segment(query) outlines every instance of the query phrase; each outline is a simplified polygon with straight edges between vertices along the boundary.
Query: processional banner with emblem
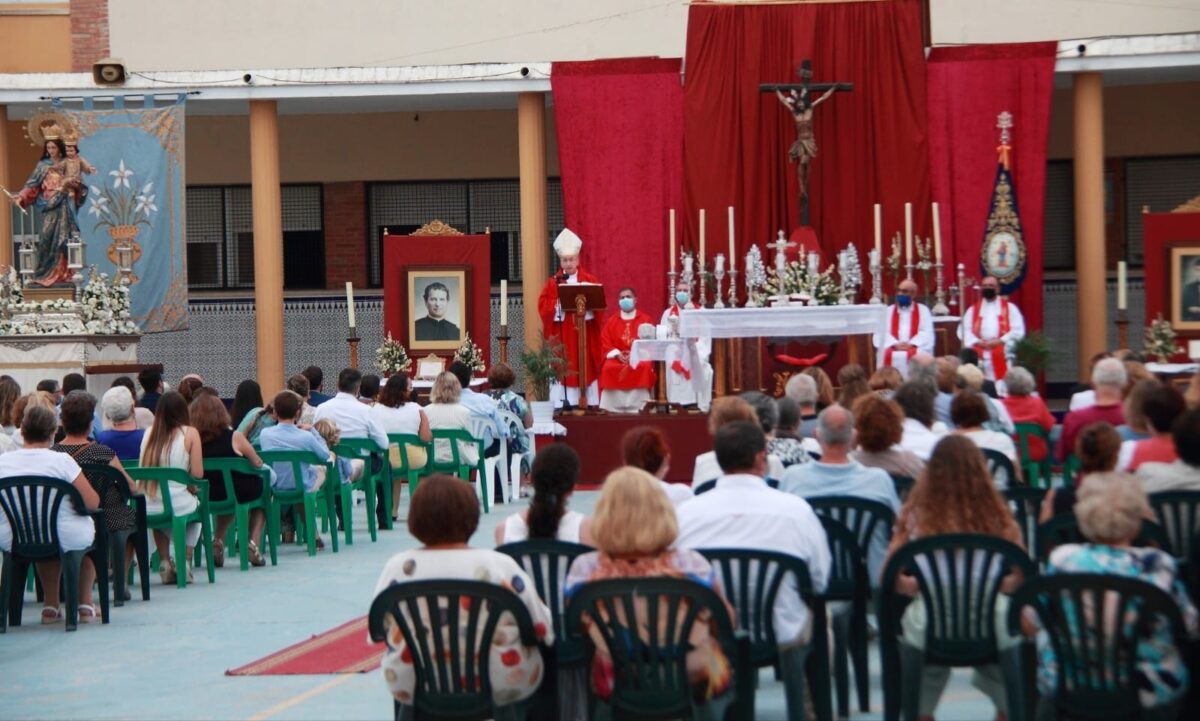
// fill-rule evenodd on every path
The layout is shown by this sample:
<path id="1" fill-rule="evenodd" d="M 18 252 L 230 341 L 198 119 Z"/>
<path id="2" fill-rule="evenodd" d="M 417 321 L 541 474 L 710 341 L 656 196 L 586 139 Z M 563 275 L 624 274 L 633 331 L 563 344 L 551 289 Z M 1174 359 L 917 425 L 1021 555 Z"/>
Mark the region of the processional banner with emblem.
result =
<path id="1" fill-rule="evenodd" d="M 1012 117 L 1009 112 L 999 114 L 997 126 L 1001 129 L 1001 140 L 997 150 L 999 156 L 980 257 L 981 271 L 998 279 L 1001 294 L 1008 295 L 1019 289 L 1025 277 L 1027 262 L 1026 244 L 1021 228 L 1015 187 L 1010 167 L 1011 148 L 1009 132 L 1012 126 Z"/>
<path id="2" fill-rule="evenodd" d="M 96 110 L 87 102 L 82 109 L 60 109 L 65 118 L 79 133 L 78 153 L 96 172 L 81 176 L 85 195 L 77 210 L 79 231 L 86 244 L 86 263 L 112 278 L 119 274 L 118 260 L 130 265 L 131 316 L 143 333 L 185 330 L 188 324 L 188 296 L 185 233 L 185 96 L 180 95 L 165 106 L 157 107 L 152 96 L 114 99 L 113 109 Z"/>

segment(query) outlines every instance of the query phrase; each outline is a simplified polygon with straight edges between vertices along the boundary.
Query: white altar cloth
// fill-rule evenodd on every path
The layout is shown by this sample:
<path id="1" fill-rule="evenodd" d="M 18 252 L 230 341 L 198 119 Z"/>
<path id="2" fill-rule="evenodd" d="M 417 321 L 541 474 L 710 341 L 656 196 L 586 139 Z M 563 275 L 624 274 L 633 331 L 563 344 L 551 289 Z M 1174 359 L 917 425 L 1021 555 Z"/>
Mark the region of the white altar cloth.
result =
<path id="1" fill-rule="evenodd" d="M 74 372 L 85 375 L 88 390 L 99 397 L 118 374 L 106 371 L 106 367 L 124 367 L 138 363 L 138 345 L 141 337 L 136 335 L 86 335 L 38 334 L 0 336 L 0 369 L 15 379 L 24 392 L 32 392 L 39 381 L 46 379 L 61 380 L 64 375 Z M 121 374 L 134 375 L 125 370 Z"/>
<path id="2" fill-rule="evenodd" d="M 679 339 L 640 339 L 633 342 L 630 351 L 630 367 L 635 368 L 643 361 L 664 361 L 668 373 L 675 360 L 680 361 L 681 367 L 691 374 L 690 383 L 699 399 L 705 390 L 705 374 L 703 370 L 703 360 L 700 356 L 695 338 L 681 338 Z"/>
<path id="3" fill-rule="evenodd" d="M 685 309 L 680 314 L 679 334 L 686 338 L 702 338 L 809 337 L 863 335 L 874 334 L 881 327 L 887 305 L 804 306 L 798 305 L 763 308 Z"/>

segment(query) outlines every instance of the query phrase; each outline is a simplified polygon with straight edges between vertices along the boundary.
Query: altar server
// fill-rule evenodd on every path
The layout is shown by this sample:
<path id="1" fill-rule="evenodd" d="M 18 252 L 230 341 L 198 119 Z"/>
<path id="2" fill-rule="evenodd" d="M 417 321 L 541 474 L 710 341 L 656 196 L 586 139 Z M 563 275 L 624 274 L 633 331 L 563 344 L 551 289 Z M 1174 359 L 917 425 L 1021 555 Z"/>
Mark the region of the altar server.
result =
<path id="1" fill-rule="evenodd" d="M 574 406 L 579 405 L 581 361 L 574 313 L 565 313 L 558 300 L 558 286 L 565 284 L 599 283 L 599 279 L 581 268 L 579 256 L 583 241 L 571 229 L 564 229 L 557 237 L 553 246 L 559 262 L 559 271 L 547 281 L 539 296 L 538 309 L 544 336 L 549 343 L 557 340 L 563 344 L 563 353 L 567 363 L 561 382 L 552 384 L 550 399 L 554 407 L 564 406 L 564 402 Z M 587 401 L 591 407 L 599 404 L 598 372 L 603 360 L 600 339 L 600 324 L 593 311 L 587 311 L 585 317 L 587 358 L 581 360 L 587 376 Z"/>
<path id="2" fill-rule="evenodd" d="M 874 342 L 877 353 L 877 367 L 891 366 L 907 377 L 908 361 L 918 353 L 933 354 L 935 339 L 932 313 L 926 305 L 916 302 L 917 284 L 910 278 L 900 282 L 894 304 L 888 307 L 884 315 L 881 328 L 875 333 Z"/>
<path id="3" fill-rule="evenodd" d="M 605 358 L 599 379 L 601 391 L 600 408 L 613 413 L 638 413 L 649 399 L 656 380 L 652 364 L 640 363 L 637 368 L 630 367 L 630 350 L 634 341 L 639 338 L 639 330 L 643 325 L 655 327 L 650 316 L 636 308 L 636 296 L 632 288 L 626 287 L 619 291 L 619 312 L 607 320 L 601 335 L 602 348 Z"/>
<path id="4" fill-rule="evenodd" d="M 1004 380 L 1009 365 L 1015 358 L 1015 346 L 1025 335 L 1025 325 L 1021 311 L 1016 304 L 999 296 L 999 282 L 995 277 L 989 276 L 982 280 L 982 299 L 967 310 L 962 319 L 958 333 L 964 347 L 975 348 L 980 358 L 980 364 L 986 378 L 995 381 Z"/>
<path id="5" fill-rule="evenodd" d="M 702 411 L 708 412 L 712 398 L 712 384 L 713 374 L 710 361 L 711 349 L 711 338 L 696 338 L 696 349 L 701 367 L 688 369 L 684 367 L 682 358 L 669 359 L 665 364 L 667 377 L 667 398 L 669 402 L 681 405 L 695 405 Z M 663 312 L 658 332 L 660 338 L 671 337 L 671 333 L 678 330 L 678 320 L 681 309 L 694 309 L 698 307 L 692 302 L 689 284 L 685 281 L 679 281 L 676 286 L 671 305 Z M 700 372 L 702 390 L 698 396 L 692 375 Z"/>

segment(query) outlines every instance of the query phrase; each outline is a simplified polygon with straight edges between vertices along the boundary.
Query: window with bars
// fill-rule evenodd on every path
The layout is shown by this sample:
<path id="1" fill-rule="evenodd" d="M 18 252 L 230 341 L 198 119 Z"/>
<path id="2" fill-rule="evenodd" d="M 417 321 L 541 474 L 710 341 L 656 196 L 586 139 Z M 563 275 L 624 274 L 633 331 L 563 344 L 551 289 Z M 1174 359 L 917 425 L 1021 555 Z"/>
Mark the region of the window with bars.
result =
<path id="1" fill-rule="evenodd" d="M 519 281 L 521 277 L 521 255 L 519 182 L 516 178 L 495 180 L 434 181 L 372 183 L 368 185 L 367 196 L 369 225 L 368 260 L 369 283 L 374 287 L 382 286 L 382 239 L 385 228 L 392 234 L 410 233 L 430 221 L 440 220 L 466 233 L 482 233 L 489 229 L 492 234 L 492 283 L 504 279 Z M 561 184 L 558 178 L 549 178 L 547 184 L 548 236 L 544 241 L 547 246 L 564 225 L 563 217 Z"/>
<path id="2" fill-rule="evenodd" d="M 254 246 L 251 190 L 249 186 L 187 187 L 187 252 L 189 287 L 193 289 L 228 289 L 253 287 L 254 281 Z M 287 185 L 281 187 L 281 201 L 284 256 L 284 289 L 323 288 L 325 283 L 325 254 L 323 224 L 322 189 L 319 184 Z"/>

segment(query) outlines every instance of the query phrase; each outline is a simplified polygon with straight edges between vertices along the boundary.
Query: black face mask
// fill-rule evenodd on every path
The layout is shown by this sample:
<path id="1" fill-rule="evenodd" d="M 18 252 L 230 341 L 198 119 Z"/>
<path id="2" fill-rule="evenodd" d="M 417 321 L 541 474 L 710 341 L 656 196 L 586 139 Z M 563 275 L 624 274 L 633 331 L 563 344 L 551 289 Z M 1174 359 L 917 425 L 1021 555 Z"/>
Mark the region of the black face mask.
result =
<path id="1" fill-rule="evenodd" d="M 996 289 L 992 288 L 984 288 L 982 291 L 982 295 L 985 300 L 994 300 L 997 295 Z"/>

